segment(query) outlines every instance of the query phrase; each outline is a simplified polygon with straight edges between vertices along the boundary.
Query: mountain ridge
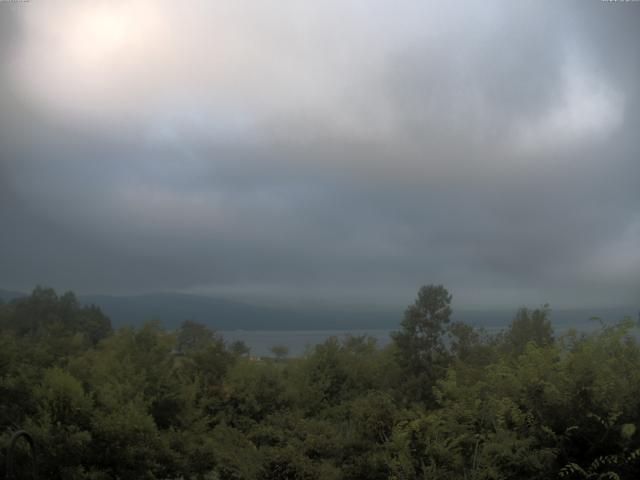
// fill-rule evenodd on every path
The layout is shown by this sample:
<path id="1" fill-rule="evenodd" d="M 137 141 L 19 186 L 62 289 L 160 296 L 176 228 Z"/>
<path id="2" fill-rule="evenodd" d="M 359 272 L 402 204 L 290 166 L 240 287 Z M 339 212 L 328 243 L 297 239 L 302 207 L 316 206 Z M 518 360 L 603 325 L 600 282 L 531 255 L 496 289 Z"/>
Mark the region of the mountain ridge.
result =
<path id="1" fill-rule="evenodd" d="M 305 309 L 301 307 L 262 305 L 210 296 L 170 292 L 130 295 L 85 294 L 76 296 L 80 303 L 87 305 L 93 304 L 101 308 L 115 327 L 127 325 L 137 326 L 151 320 L 158 320 L 165 328 L 174 329 L 187 319 L 202 323 L 215 330 L 333 330 L 390 329 L 398 328 L 405 309 L 386 309 L 315 306 Z M 597 328 L 598 323 L 589 321 L 593 317 L 600 317 L 604 322 L 614 323 L 628 316 L 636 317 L 639 308 L 630 307 L 590 308 L 550 310 L 552 323 L 559 329 L 565 330 L 572 327 L 587 329 Z M 475 326 L 493 329 L 507 326 L 516 314 L 516 309 L 470 310 L 454 309 L 452 320 L 465 322 Z M 21 292 L 0 289 L 0 299 L 6 302 L 28 295 Z"/>

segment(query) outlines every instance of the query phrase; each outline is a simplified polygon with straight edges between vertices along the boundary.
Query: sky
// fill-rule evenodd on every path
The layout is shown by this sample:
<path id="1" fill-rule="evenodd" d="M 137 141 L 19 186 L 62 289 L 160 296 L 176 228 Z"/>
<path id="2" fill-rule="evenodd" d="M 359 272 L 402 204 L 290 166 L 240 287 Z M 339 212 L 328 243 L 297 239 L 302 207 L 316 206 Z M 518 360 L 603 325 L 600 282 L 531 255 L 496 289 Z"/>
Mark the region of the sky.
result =
<path id="1" fill-rule="evenodd" d="M 640 2 L 566 1 L 493 1 L 435 2 L 326 0 L 322 1 L 33 0 L 0 4 L 0 288 L 26 291 L 39 284 L 80 293 L 133 294 L 164 291 L 194 293 L 269 302 L 312 302 L 380 306 L 408 304 L 422 284 L 444 284 L 462 308 L 505 308 L 546 303 L 559 308 L 639 305 L 640 297 Z"/>

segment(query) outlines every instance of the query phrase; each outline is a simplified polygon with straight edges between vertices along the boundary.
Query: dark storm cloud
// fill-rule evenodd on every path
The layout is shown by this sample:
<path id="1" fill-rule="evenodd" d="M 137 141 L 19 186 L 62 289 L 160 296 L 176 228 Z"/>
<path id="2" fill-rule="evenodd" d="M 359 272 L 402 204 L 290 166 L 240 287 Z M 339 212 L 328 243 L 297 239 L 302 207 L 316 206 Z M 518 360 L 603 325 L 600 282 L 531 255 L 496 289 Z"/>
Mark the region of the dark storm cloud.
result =
<path id="1" fill-rule="evenodd" d="M 638 120 L 640 63 L 636 53 L 640 7 L 599 2 L 551 3 L 473 3 L 454 6 L 375 3 L 366 16 L 356 4 L 286 5 L 273 13 L 242 4 L 221 8 L 196 3 L 191 14 L 172 2 L 100 3 L 99 18 L 88 8 L 49 10 L 34 3 L 0 12 L 2 69 L 0 152 L 1 287 L 23 289 L 42 283 L 84 292 L 127 292 L 175 290 L 283 297 L 296 294 L 336 301 L 405 302 L 422 282 L 443 282 L 453 290 L 460 305 L 501 306 L 549 300 L 557 305 L 634 304 L 640 292 L 640 212 Z M 151 39 L 125 37 L 128 25 L 120 20 L 130 6 L 153 13 L 141 28 Z M 47 24 L 48 20 L 68 23 L 69 39 Z M 163 22 L 164 17 L 187 19 L 189 28 Z M 88 36 L 91 48 L 80 48 L 74 41 Z M 49 39 L 49 56 L 42 51 L 44 39 Z"/>

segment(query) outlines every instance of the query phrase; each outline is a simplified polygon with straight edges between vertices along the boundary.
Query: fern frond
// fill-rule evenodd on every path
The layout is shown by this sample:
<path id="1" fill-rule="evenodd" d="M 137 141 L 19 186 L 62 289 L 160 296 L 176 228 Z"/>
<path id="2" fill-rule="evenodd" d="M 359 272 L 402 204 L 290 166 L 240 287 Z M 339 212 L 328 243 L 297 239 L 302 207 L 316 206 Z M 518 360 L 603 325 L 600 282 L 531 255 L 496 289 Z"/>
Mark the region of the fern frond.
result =
<path id="1" fill-rule="evenodd" d="M 609 471 L 598 476 L 598 480 L 621 480 L 619 475 L 615 472 Z"/>
<path id="2" fill-rule="evenodd" d="M 606 456 L 601 456 L 596 458 L 591 464 L 588 469 L 588 472 L 594 473 L 602 467 L 606 465 L 617 465 L 619 462 L 619 455 L 608 455 Z"/>
<path id="3" fill-rule="evenodd" d="M 639 458 L 640 460 L 640 448 L 639 448 L 628 454 L 627 458 L 627 462 L 629 463 L 637 461 Z"/>
<path id="4" fill-rule="evenodd" d="M 564 478 L 577 474 L 581 475 L 583 478 L 587 478 L 588 476 L 587 472 L 581 467 L 576 463 L 569 463 L 560 470 L 559 475 L 560 478 Z"/>

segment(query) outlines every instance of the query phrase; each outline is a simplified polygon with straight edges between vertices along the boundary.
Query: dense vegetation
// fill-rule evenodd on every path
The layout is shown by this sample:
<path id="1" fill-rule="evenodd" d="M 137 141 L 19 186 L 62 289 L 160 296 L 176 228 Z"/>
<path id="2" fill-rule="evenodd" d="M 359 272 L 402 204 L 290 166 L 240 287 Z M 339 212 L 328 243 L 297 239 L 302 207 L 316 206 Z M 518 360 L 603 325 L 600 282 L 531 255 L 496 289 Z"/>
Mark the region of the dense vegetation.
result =
<path id="1" fill-rule="evenodd" d="M 303 358 L 286 358 L 286 351 L 274 349 L 274 358 L 254 359 L 242 343 L 229 344 L 202 325 L 186 321 L 177 332 L 166 332 L 156 323 L 113 331 L 108 319 L 97 308 L 79 306 L 73 294 L 58 296 L 50 289 L 37 288 L 30 296 L 0 306 L 0 450 L 5 456 L 11 428 L 25 428 L 36 439 L 41 479 L 458 479 L 637 478 L 640 474 L 640 436 L 635 430 L 640 421 L 640 350 L 635 338 L 635 325 L 629 318 L 588 335 L 573 332 L 556 340 L 547 308 L 518 311 L 511 325 L 500 335 L 489 336 L 465 324 L 450 322 L 451 296 L 441 285 L 421 288 L 415 303 L 409 307 L 390 345 L 382 349 L 369 337 L 331 338 L 310 350 Z"/>

